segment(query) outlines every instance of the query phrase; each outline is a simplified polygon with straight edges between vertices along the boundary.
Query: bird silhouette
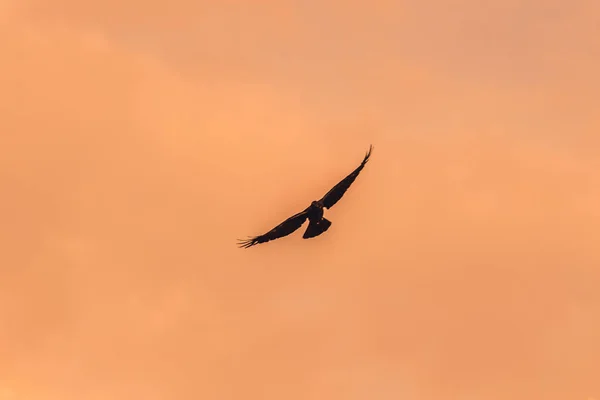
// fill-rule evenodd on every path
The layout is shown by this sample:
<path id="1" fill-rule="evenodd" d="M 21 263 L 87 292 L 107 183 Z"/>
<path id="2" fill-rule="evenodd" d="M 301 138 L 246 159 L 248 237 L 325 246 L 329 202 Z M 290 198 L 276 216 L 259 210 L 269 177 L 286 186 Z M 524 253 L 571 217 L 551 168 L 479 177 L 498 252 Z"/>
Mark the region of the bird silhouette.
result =
<path id="1" fill-rule="evenodd" d="M 330 209 L 334 205 L 341 199 L 360 173 L 368 161 L 370 157 L 373 146 L 371 145 L 360 165 L 325 194 L 320 200 L 312 201 L 311 205 L 302 211 L 290 217 L 265 234 L 255 236 L 251 236 L 243 240 L 238 239 L 239 247 L 246 248 L 280 238 L 289 235 L 301 227 L 308 218 L 309 224 L 303 235 L 303 239 L 307 239 L 316 237 L 328 230 L 332 223 L 328 219 L 324 218 L 324 208 Z"/>

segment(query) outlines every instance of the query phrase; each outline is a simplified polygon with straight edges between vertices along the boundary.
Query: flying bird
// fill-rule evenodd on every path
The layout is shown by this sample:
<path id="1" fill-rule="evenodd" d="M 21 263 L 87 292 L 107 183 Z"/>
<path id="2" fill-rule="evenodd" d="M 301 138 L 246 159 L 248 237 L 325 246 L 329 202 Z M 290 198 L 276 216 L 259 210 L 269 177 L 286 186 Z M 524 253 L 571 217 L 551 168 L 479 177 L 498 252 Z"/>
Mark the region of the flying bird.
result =
<path id="1" fill-rule="evenodd" d="M 301 227 L 308 218 L 309 224 L 303 235 L 303 239 L 307 239 L 316 237 L 328 230 L 332 223 L 324 217 L 324 208 L 330 209 L 334 205 L 340 200 L 368 162 L 373 146 L 371 145 L 360 165 L 352 172 L 337 184 L 330 190 L 318 201 L 312 201 L 311 205 L 304 210 L 292 216 L 268 232 L 262 235 L 256 236 L 243 240 L 238 239 L 240 248 L 248 248 L 257 244 L 263 243 L 289 235 Z"/>

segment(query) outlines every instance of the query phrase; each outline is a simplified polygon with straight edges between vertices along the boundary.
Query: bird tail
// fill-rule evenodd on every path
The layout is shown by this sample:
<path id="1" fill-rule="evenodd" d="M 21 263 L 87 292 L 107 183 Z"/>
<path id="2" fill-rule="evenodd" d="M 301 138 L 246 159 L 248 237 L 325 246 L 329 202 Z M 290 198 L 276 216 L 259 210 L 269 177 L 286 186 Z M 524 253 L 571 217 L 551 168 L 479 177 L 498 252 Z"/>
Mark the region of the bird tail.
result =
<path id="1" fill-rule="evenodd" d="M 316 221 L 310 221 L 310 222 L 303 236 L 303 239 L 307 239 L 312 238 L 318 236 L 328 230 L 332 223 L 325 218 L 320 219 L 322 220 Z"/>

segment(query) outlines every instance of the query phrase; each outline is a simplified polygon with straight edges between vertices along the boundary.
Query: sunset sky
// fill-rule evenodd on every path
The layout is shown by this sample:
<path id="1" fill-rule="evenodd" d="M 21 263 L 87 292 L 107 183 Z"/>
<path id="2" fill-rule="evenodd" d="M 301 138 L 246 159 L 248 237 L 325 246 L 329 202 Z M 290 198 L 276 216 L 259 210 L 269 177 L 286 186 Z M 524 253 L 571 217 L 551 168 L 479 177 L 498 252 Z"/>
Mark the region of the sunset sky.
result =
<path id="1" fill-rule="evenodd" d="M 276 1 L 0 0 L 0 364 L 0 400 L 229 400 L 238 399 L 335 400 L 579 400 L 600 399 L 600 86 L 600 4 L 597 0 L 415 1 Z M 302 230 L 282 239 L 245 250 L 236 248 L 236 239 L 263 233 L 316 200 L 359 164 L 370 143 L 375 147 L 370 161 L 343 199 L 325 214 L 333 226 L 317 239 L 302 240 Z"/>

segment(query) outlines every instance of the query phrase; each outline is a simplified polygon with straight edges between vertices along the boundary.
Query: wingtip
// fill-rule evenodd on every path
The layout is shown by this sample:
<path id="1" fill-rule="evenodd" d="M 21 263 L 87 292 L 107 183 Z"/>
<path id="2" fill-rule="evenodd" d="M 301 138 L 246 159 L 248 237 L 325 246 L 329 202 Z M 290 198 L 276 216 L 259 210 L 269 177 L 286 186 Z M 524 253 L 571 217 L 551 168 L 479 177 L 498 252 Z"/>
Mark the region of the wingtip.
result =
<path id="1" fill-rule="evenodd" d="M 237 242 L 238 248 L 248 248 L 253 246 L 257 244 L 257 242 L 255 242 L 254 238 L 250 236 L 249 235 L 247 239 L 237 239 L 238 243 Z"/>
<path id="2" fill-rule="evenodd" d="M 371 143 L 370 146 L 365 156 L 365 163 L 368 160 L 371 154 L 373 149 L 373 145 Z"/>

